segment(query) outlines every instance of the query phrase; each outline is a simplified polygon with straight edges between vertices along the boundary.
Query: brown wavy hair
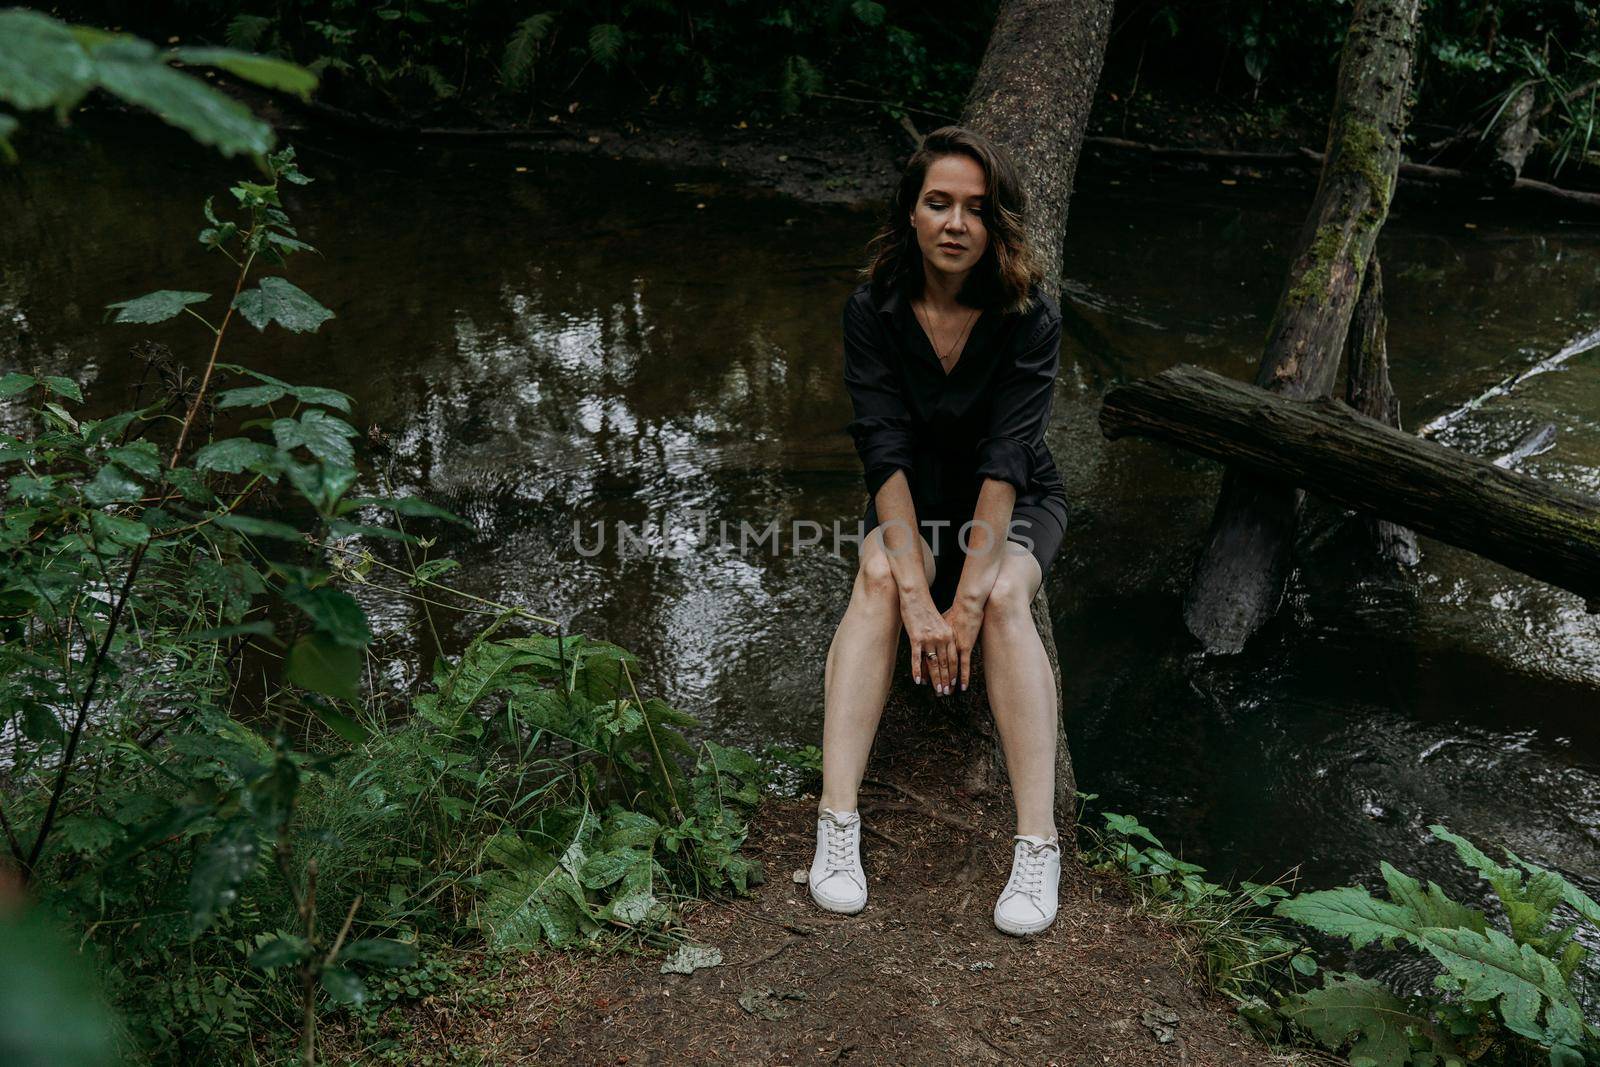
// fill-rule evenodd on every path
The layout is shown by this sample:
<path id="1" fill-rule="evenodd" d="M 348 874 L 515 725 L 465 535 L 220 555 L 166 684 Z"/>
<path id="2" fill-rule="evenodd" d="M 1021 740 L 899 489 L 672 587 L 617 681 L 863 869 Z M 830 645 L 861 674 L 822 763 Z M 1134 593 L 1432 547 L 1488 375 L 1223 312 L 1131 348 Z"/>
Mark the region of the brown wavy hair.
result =
<path id="1" fill-rule="evenodd" d="M 1030 304 L 1032 286 L 1042 280 L 1042 272 L 1027 240 L 1025 224 L 1026 196 L 1017 168 L 1006 151 L 975 130 L 953 125 L 931 131 L 906 165 L 883 226 L 868 245 L 870 261 L 861 274 L 871 282 L 874 295 L 880 300 L 891 287 L 898 287 L 909 297 L 920 296 L 924 280 L 922 257 L 910 219 L 932 162 L 948 155 L 964 155 L 974 160 L 985 174 L 986 194 L 983 218 L 989 243 L 958 294 L 958 299 L 969 306 L 1000 309 L 1009 312 L 1026 310 Z"/>

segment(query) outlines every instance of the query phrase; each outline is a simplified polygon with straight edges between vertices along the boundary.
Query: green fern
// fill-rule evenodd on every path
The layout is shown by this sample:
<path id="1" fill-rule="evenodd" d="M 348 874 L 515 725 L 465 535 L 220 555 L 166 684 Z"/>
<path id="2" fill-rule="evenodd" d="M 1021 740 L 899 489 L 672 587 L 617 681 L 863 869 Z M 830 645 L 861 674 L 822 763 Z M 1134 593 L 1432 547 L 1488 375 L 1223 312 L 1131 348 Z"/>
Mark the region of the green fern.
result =
<path id="1" fill-rule="evenodd" d="M 588 37 L 590 57 L 604 69 L 610 70 L 622 56 L 626 39 L 625 33 L 619 25 L 612 23 L 597 23 L 590 30 Z"/>
<path id="2" fill-rule="evenodd" d="M 545 11 L 530 16 L 521 22 L 507 42 L 502 60 L 501 70 L 503 82 L 508 89 L 529 88 L 533 82 L 541 46 L 548 37 L 556 21 L 555 12 Z"/>
<path id="3" fill-rule="evenodd" d="M 224 38 L 227 45 L 233 48 L 250 51 L 255 50 L 265 38 L 272 25 L 272 19 L 266 16 L 246 14 L 239 14 L 230 20 L 224 32 Z"/>

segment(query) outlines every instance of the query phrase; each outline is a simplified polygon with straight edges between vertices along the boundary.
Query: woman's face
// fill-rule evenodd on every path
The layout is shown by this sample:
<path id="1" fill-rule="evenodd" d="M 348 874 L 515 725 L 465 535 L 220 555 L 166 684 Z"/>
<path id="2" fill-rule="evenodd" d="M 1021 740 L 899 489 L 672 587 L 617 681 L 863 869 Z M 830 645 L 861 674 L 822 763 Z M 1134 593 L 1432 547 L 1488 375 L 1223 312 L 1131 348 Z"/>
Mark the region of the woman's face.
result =
<path id="1" fill-rule="evenodd" d="M 989 238 L 984 220 L 986 187 L 983 170 L 975 160 L 963 153 L 939 157 L 929 167 L 911 217 L 911 222 L 925 262 L 934 269 L 947 274 L 962 275 L 974 268 L 986 250 Z"/>

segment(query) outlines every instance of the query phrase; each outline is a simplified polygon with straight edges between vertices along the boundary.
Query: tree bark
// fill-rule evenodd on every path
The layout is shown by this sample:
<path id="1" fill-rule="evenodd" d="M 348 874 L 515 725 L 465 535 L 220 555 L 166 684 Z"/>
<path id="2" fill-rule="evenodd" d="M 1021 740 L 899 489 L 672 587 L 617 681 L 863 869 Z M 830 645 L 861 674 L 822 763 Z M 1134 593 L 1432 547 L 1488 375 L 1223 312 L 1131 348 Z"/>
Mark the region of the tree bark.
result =
<path id="1" fill-rule="evenodd" d="M 1005 0 L 1000 7 L 988 46 L 963 111 L 963 122 L 1008 149 L 1022 173 L 1027 199 L 1027 225 L 1031 243 L 1044 268 L 1051 295 L 1057 294 L 1068 203 L 1111 25 L 1113 0 Z"/>
<path id="2" fill-rule="evenodd" d="M 1329 396 L 1364 272 L 1387 212 L 1399 164 L 1406 103 L 1414 58 L 1419 0 L 1358 0 L 1342 55 L 1322 174 L 1269 334 L 1255 384 L 1295 400 Z M 1219 502 L 1183 608 L 1188 628 L 1212 651 L 1236 652 L 1278 609 L 1287 577 L 1294 532 L 1303 492 L 1231 470 L 1225 475 Z"/>
<path id="3" fill-rule="evenodd" d="M 1475 458 L 1376 421 L 1331 398 L 1297 401 L 1185 364 L 1110 391 L 1099 416 L 1103 434 L 1112 439 L 1131 434 L 1155 438 L 1228 463 L 1280 486 L 1296 486 L 1338 504 L 1396 522 L 1585 597 L 1591 611 L 1600 608 L 1600 500 Z"/>
<path id="4" fill-rule="evenodd" d="M 1537 87 L 1531 82 L 1519 89 L 1505 107 L 1496 126 L 1495 158 L 1488 167 L 1490 183 L 1495 188 L 1506 189 L 1515 184 L 1532 149 L 1542 139 L 1534 124 L 1534 109 Z"/>
<path id="5" fill-rule="evenodd" d="M 1375 254 L 1367 269 L 1346 341 L 1347 363 L 1346 403 L 1361 414 L 1401 430 L 1400 405 L 1389 378 L 1386 342 L 1386 317 L 1384 311 L 1381 267 Z M 1416 535 L 1407 528 L 1366 514 L 1361 520 L 1369 542 L 1378 558 L 1397 564 L 1414 565 L 1420 560 L 1420 552 Z"/>
<path id="6" fill-rule="evenodd" d="M 1113 0 L 1004 0 L 964 110 L 963 121 L 1009 151 L 1021 172 L 1027 201 L 1026 224 L 1030 242 L 1045 271 L 1045 288 L 1057 296 L 1068 203 L 1111 24 Z M 915 722 L 940 701 L 965 720 L 977 736 L 964 777 L 966 789 L 977 795 L 994 791 L 1004 768 L 984 684 L 981 652 L 975 655 L 969 690 L 942 699 L 909 682 L 909 646 L 903 642 L 886 714 L 904 712 Z M 1074 840 L 1077 807 L 1075 776 L 1067 742 L 1060 670 L 1046 591 L 1042 584 L 1032 603 L 1032 614 L 1050 663 L 1057 706 L 1056 803 L 1058 828 L 1065 848 Z"/>

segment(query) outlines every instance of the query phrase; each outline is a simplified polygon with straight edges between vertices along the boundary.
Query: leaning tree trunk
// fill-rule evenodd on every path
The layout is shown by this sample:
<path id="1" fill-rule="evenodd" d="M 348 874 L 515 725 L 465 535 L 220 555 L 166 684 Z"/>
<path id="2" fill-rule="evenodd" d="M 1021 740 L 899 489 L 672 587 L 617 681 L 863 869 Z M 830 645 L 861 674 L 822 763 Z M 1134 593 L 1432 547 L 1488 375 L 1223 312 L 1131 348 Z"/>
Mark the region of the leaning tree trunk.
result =
<path id="1" fill-rule="evenodd" d="M 1378 258 L 1375 254 L 1367 268 L 1360 295 L 1347 336 L 1347 373 L 1346 402 L 1359 413 L 1401 430 L 1400 404 L 1391 384 L 1388 366 L 1382 273 Z M 1370 545 L 1378 558 L 1395 564 L 1412 565 L 1420 560 L 1420 550 L 1416 536 L 1412 531 L 1387 520 L 1367 515 L 1360 519 Z"/>
<path id="2" fill-rule="evenodd" d="M 1057 295 L 1068 202 L 1110 28 L 1114 0 L 1003 0 L 984 57 L 966 104 L 963 121 L 1008 149 L 1021 171 L 1026 195 L 1028 237 L 1044 268 L 1048 292 Z M 890 702 L 909 706 L 913 715 L 924 713 L 928 704 L 940 699 L 953 703 L 952 711 L 966 718 L 978 735 L 965 782 L 975 795 L 991 791 L 998 785 L 1002 764 L 986 693 L 980 654 L 975 657 L 970 689 L 948 698 L 935 698 L 927 687 L 912 686 L 904 657 L 897 667 Z M 1056 771 L 1057 819 L 1064 842 L 1075 833 L 1076 783 L 1067 743 L 1060 671 L 1046 592 L 1041 585 L 1031 609 L 1049 661 L 1057 695 L 1058 723 Z"/>
<path id="3" fill-rule="evenodd" d="M 1387 212 L 1399 165 L 1406 104 L 1414 58 L 1419 0 L 1358 0 L 1341 58 L 1336 92 L 1320 183 L 1276 310 L 1255 384 L 1294 400 L 1329 396 L 1363 277 Z M 1225 475 L 1218 505 L 1184 605 L 1184 617 L 1191 631 L 1212 651 L 1236 652 L 1275 613 L 1281 601 L 1303 492 L 1231 469 Z"/>

